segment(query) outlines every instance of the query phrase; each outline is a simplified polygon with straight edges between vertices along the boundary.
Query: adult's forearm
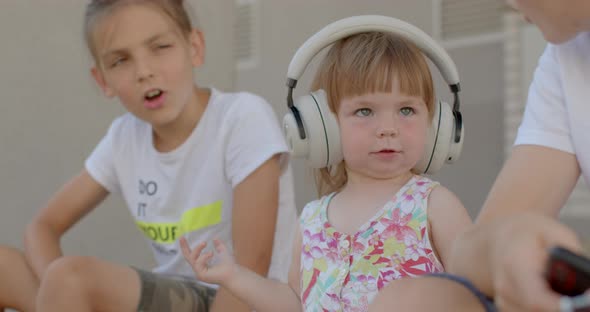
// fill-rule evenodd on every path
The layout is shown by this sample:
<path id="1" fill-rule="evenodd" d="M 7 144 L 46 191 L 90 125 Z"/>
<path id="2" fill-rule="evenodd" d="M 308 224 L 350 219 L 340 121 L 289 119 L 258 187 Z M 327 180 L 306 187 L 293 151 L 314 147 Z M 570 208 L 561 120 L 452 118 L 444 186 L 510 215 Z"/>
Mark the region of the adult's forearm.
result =
<path id="1" fill-rule="evenodd" d="M 465 277 L 469 280 L 480 290 L 489 296 L 493 295 L 493 291 L 491 263 L 492 244 L 494 224 L 477 224 L 471 226 L 471 228 L 460 235 L 456 240 L 453 245 L 450 265 L 447 269 L 449 273 Z"/>
<path id="2" fill-rule="evenodd" d="M 26 259 L 39 280 L 41 280 L 46 270 L 52 261 L 62 256 L 62 253 L 60 245 L 60 236 L 48 227 L 35 221 L 27 226 L 25 234 L 24 243 Z"/>

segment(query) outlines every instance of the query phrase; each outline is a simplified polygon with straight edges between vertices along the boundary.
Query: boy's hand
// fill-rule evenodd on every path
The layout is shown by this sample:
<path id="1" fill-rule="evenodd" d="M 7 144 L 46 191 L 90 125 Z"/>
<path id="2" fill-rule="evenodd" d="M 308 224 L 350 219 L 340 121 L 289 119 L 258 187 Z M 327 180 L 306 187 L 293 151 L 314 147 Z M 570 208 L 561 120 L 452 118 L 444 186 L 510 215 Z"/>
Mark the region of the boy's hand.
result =
<path id="1" fill-rule="evenodd" d="M 195 247 L 195 249 L 191 250 L 186 240 L 183 236 L 180 240 L 181 249 L 185 259 L 190 265 L 195 273 L 196 277 L 201 281 L 208 283 L 217 284 L 224 286 L 234 277 L 238 267 L 233 258 L 228 252 L 224 244 L 218 240 L 214 240 L 215 249 L 217 254 L 217 261 L 214 263 L 209 263 L 214 256 L 214 251 L 207 252 L 202 254 L 203 249 L 206 247 L 207 243 L 204 242 Z"/>

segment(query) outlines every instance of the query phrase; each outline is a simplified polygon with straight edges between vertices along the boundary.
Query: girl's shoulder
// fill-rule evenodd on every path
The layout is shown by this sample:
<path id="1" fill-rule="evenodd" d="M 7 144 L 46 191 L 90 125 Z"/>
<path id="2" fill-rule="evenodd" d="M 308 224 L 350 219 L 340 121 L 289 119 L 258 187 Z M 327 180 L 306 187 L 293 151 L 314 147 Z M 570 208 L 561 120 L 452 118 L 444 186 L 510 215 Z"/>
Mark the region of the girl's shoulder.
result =
<path id="1" fill-rule="evenodd" d="M 441 184 L 437 181 L 433 180 L 428 177 L 421 175 L 415 175 L 412 183 L 415 188 L 426 189 L 431 189 L 440 185 Z"/>
<path id="2" fill-rule="evenodd" d="M 334 194 L 335 193 L 330 193 L 332 194 L 325 195 L 320 198 L 307 203 L 304 207 L 300 215 L 300 219 L 302 223 L 307 223 L 311 220 L 317 218 L 321 215 L 322 209 L 324 207 Z"/>

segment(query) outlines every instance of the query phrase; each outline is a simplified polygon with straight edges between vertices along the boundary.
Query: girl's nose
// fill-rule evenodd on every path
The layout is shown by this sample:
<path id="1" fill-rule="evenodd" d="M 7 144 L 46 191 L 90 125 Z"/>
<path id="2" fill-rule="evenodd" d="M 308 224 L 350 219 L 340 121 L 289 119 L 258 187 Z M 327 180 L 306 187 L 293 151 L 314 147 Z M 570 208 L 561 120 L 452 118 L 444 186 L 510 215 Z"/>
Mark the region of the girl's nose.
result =
<path id="1" fill-rule="evenodd" d="M 398 130 L 394 127 L 386 127 L 388 128 L 384 128 L 380 129 L 379 133 L 379 137 L 392 137 L 397 135 L 398 134 Z"/>

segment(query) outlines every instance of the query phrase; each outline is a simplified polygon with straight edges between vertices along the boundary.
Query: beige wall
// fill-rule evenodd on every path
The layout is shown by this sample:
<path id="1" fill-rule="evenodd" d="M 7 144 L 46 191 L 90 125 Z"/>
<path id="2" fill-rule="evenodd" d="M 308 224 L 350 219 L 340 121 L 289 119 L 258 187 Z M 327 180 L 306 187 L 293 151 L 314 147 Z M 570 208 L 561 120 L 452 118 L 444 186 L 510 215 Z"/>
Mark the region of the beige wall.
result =
<path id="1" fill-rule="evenodd" d="M 387 15 L 405 20 L 419 27 L 428 33 L 433 33 L 431 1 L 375 0 L 326 0 L 318 1 L 264 0 L 259 2 L 261 7 L 262 52 L 260 65 L 256 68 L 237 71 L 236 88 L 257 92 L 269 100 L 274 106 L 281 118 L 286 111 L 286 96 L 285 77 L 288 65 L 294 52 L 307 38 L 330 22 L 353 15 L 368 14 L 376 14 Z M 462 84 L 462 109 L 466 130 L 464 149 L 462 156 L 456 164 L 445 167 L 434 177 L 452 190 L 456 192 L 473 215 L 478 211 L 488 190 L 500 167 L 502 156 L 502 53 L 502 45 L 497 43 L 471 48 L 463 48 L 449 51 L 458 68 Z M 299 209 L 316 195 L 310 172 L 301 161 L 294 161 L 297 201 Z M 320 57 L 316 57 L 299 82 L 294 95 L 304 94 L 307 90 L 317 62 Z M 442 98 L 451 101 L 448 89 L 434 69 L 437 89 Z"/>
<path id="2" fill-rule="evenodd" d="M 71 0 L 41 1 L 37 0 L 4 0 L 0 10 L 0 85 L 2 97 L 0 108 L 0 192 L 2 200 L 0 218 L 0 244 L 20 247 L 23 227 L 36 211 L 61 185 L 82 168 L 84 160 L 104 134 L 113 118 L 123 112 L 118 102 L 105 100 L 89 75 L 90 60 L 82 39 L 82 20 L 84 5 L 89 1 Z M 65 237 L 64 244 L 66 252 L 94 255 L 119 262 L 147 266 L 152 263 L 151 254 L 132 222 L 122 200 L 114 196 L 86 218 Z M 206 65 L 198 71 L 198 80 L 204 84 L 212 84 L 222 89 L 232 89 L 234 78 L 233 56 L 232 52 L 233 24 L 228 22 L 233 19 L 233 0 L 191 0 L 191 5 L 198 10 L 197 15 L 205 32 L 207 47 Z"/>

